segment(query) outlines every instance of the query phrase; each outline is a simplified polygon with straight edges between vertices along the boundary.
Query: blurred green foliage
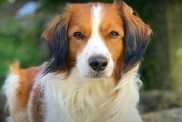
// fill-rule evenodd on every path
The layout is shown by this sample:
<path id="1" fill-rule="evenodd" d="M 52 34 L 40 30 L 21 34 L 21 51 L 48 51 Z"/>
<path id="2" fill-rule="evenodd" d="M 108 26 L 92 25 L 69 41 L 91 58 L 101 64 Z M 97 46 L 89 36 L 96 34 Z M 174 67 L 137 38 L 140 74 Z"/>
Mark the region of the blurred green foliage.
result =
<path id="1" fill-rule="evenodd" d="M 8 5 L 10 3 L 6 0 L 1 0 L 0 3 L 0 8 L 2 8 Z"/>
<path id="2" fill-rule="evenodd" d="M 39 65 L 44 61 L 46 56 L 45 55 L 46 53 L 45 48 L 40 48 L 45 44 L 40 41 L 40 37 L 44 29 L 44 25 L 42 21 L 40 20 L 36 20 L 35 23 L 34 27 L 28 28 L 23 27 L 23 26 L 20 22 L 20 21 L 12 19 L 9 18 L 5 26 L 2 26 L 0 30 L 0 57 L 1 61 L 0 66 L 0 87 L 9 71 L 8 66 L 15 61 L 17 61 L 21 62 L 21 67 L 26 68 L 32 66 Z"/>

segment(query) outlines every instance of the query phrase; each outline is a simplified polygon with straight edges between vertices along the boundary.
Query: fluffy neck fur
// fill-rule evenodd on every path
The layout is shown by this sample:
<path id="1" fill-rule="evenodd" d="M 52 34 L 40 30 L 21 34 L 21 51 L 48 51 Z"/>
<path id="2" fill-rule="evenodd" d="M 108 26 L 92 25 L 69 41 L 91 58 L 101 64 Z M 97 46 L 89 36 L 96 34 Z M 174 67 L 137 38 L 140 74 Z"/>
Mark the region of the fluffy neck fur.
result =
<path id="1" fill-rule="evenodd" d="M 39 80 L 44 88 L 45 95 L 44 100 L 46 104 L 45 122 L 55 121 L 56 122 L 142 122 L 140 117 L 136 108 L 137 102 L 139 101 L 139 97 L 138 90 L 141 82 L 138 78 L 137 73 L 138 66 L 132 70 L 125 74 L 117 85 L 115 87 L 114 81 L 110 78 L 104 79 L 100 79 L 96 80 L 96 79 L 91 80 L 91 79 L 81 77 L 76 69 L 73 69 L 72 73 L 67 79 L 63 80 L 65 74 L 58 74 L 50 73 L 40 79 Z M 117 91 L 117 95 L 113 95 L 116 93 Z"/>

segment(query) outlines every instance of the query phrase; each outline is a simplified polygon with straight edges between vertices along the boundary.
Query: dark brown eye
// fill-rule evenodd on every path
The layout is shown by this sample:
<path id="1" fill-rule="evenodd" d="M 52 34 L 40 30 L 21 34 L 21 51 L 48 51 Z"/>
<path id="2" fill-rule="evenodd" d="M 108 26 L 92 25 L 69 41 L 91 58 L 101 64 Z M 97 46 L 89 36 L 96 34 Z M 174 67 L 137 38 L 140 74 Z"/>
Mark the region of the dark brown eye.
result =
<path id="1" fill-rule="evenodd" d="M 77 39 L 79 39 L 83 40 L 85 38 L 83 34 L 80 32 L 75 32 L 73 36 Z"/>
<path id="2" fill-rule="evenodd" d="M 111 31 L 108 36 L 108 38 L 113 38 L 111 39 L 117 38 L 119 34 L 115 31 Z"/>

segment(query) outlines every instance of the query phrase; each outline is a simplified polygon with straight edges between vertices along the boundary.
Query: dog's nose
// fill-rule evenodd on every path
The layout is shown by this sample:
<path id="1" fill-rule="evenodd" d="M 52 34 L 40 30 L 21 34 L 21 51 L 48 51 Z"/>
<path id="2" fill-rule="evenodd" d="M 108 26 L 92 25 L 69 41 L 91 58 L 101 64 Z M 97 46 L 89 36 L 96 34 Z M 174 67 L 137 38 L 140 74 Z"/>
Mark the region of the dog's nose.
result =
<path id="1" fill-rule="evenodd" d="M 92 56 L 94 57 L 90 57 L 89 60 L 89 65 L 93 70 L 98 71 L 103 71 L 106 67 L 108 63 L 106 58 L 102 56 Z"/>

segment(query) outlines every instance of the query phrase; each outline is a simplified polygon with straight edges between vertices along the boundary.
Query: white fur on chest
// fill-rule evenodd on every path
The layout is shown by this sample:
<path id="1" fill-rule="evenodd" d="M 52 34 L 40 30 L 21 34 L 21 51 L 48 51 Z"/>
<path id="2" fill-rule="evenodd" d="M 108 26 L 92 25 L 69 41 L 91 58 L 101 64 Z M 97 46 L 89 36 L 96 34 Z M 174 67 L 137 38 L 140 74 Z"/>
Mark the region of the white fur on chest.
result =
<path id="1" fill-rule="evenodd" d="M 138 84 L 141 81 L 136 77 L 136 73 L 137 67 L 136 68 L 124 75 L 124 76 L 116 87 L 113 80 L 108 78 L 104 79 L 97 80 L 95 79 L 91 80 L 86 78 L 81 77 L 76 69 L 73 69 L 72 74 L 66 79 L 62 81 L 64 74 L 54 74 L 50 73 L 40 79 L 45 91 L 45 102 L 46 104 L 45 122 L 104 122 L 142 122 L 140 117 L 136 108 L 137 103 L 139 99 L 138 90 Z M 120 90 L 117 96 L 114 100 L 113 95 L 116 91 L 115 90 Z"/>

